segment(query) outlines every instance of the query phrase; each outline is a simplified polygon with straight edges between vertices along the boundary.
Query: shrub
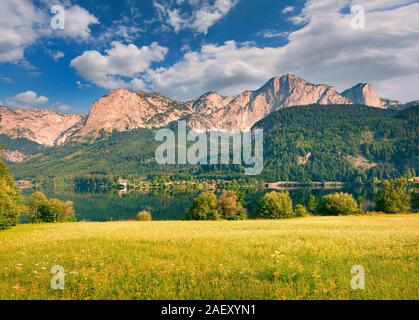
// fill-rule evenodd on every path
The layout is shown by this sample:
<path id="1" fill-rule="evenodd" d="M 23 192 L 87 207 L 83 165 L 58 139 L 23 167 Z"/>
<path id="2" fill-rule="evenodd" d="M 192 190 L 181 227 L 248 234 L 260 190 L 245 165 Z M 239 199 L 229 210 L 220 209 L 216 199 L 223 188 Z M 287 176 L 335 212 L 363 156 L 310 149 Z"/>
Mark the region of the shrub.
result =
<path id="1" fill-rule="evenodd" d="M 271 192 L 264 195 L 261 200 L 259 206 L 257 210 L 257 214 L 259 217 L 272 219 L 287 218 L 294 216 L 292 200 L 291 199 L 288 192 Z"/>
<path id="2" fill-rule="evenodd" d="M 320 202 L 318 210 L 321 214 L 328 215 L 347 215 L 357 213 L 359 212 L 358 204 L 352 195 L 345 193 L 336 193 L 324 196 L 323 196 Z"/>
<path id="3" fill-rule="evenodd" d="M 65 202 L 55 199 L 50 200 L 41 192 L 35 192 L 27 200 L 29 220 L 32 223 L 40 223 L 44 222 L 48 223 L 59 222 L 69 222 L 75 220 L 75 215 L 73 205 L 71 201 Z"/>
<path id="4" fill-rule="evenodd" d="M 314 195 L 310 195 L 308 203 L 308 209 L 310 213 L 315 213 L 316 210 L 318 205 L 316 197 Z"/>
<path id="5" fill-rule="evenodd" d="M 240 201 L 236 192 L 229 190 L 224 190 L 220 196 L 218 201 L 221 218 L 227 220 L 244 220 L 247 216 L 247 212 Z"/>
<path id="6" fill-rule="evenodd" d="M 48 215 L 49 221 L 44 221 L 47 222 L 68 222 L 75 221 L 75 215 L 73 206 L 73 202 L 69 201 L 64 202 L 57 199 L 53 199 L 49 201 L 49 217 Z"/>
<path id="7" fill-rule="evenodd" d="M 19 191 L 14 188 L 9 182 L 4 179 L 0 179 L 0 230 L 8 229 L 14 226 L 18 223 L 19 216 L 25 212 L 26 208 L 24 204 L 24 200 Z"/>
<path id="8" fill-rule="evenodd" d="M 388 180 L 384 181 L 381 190 L 378 192 L 376 202 L 376 210 L 381 211 L 387 213 L 398 213 L 405 212 L 411 210 L 411 200 L 410 195 L 407 188 L 407 183 L 406 179 L 402 178 L 402 179 L 393 180 L 389 181 Z"/>
<path id="9" fill-rule="evenodd" d="M 294 209 L 294 215 L 300 217 L 306 216 L 308 213 L 307 208 L 300 204 L 297 204 Z"/>
<path id="10" fill-rule="evenodd" d="M 207 192 L 203 192 L 195 198 L 190 209 L 188 211 L 188 218 L 195 220 L 220 220 L 220 213 L 217 198 L 214 193 Z"/>
<path id="11" fill-rule="evenodd" d="M 151 212 L 147 211 L 143 211 L 139 212 L 136 216 L 136 220 L 139 221 L 152 221 L 152 217 Z"/>
<path id="12" fill-rule="evenodd" d="M 33 223 L 39 223 L 44 222 L 46 218 L 49 214 L 48 212 L 49 210 L 48 206 L 49 202 L 48 198 L 41 192 L 35 192 L 27 199 L 28 213 L 28 217 L 30 222 Z"/>

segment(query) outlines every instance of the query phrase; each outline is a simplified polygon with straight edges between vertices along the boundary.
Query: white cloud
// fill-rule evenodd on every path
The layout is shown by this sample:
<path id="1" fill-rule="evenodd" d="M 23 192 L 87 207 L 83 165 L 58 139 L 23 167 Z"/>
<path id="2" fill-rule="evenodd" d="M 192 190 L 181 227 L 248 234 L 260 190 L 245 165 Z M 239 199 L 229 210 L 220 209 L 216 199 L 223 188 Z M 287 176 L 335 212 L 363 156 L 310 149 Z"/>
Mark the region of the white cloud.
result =
<path id="1" fill-rule="evenodd" d="M 283 32 L 275 30 L 265 30 L 259 33 L 256 35 L 261 36 L 266 39 L 277 38 L 286 38 L 288 37 L 290 33 L 288 32 Z"/>
<path id="2" fill-rule="evenodd" d="M 52 4 L 56 4 L 56 1 L 43 0 L 37 8 L 31 0 L 0 0 L 0 63 L 12 63 L 24 60 L 24 53 L 26 48 L 34 44 L 40 39 L 49 36 L 65 37 L 71 39 L 77 39 L 85 40 L 89 38 L 91 33 L 90 26 L 99 22 L 96 18 L 85 9 L 77 5 L 71 5 L 68 0 L 64 5 L 68 5 L 65 11 L 65 30 L 52 30 L 50 23 L 52 16 L 49 11 Z"/>
<path id="3" fill-rule="evenodd" d="M 370 1 L 357 1 L 353 3 L 366 5 L 366 30 L 352 30 L 351 25 L 352 15 L 343 13 L 352 4 L 350 0 L 341 1 L 329 0 L 310 0 L 306 4 L 301 14 L 292 18 L 296 21 L 305 23 L 299 30 L 290 33 L 288 37 L 289 43 L 282 47 L 271 47 L 259 48 L 250 44 L 239 44 L 231 40 L 222 45 L 204 45 L 199 51 L 186 53 L 182 60 L 170 67 L 149 72 L 147 80 L 154 88 L 179 98 L 190 98 L 210 90 L 218 90 L 225 94 L 234 94 L 246 89 L 257 88 L 274 75 L 281 75 L 288 72 L 296 74 L 310 81 L 335 85 L 338 90 L 343 90 L 359 82 L 370 82 L 376 85 L 381 96 L 400 99 L 404 101 L 418 99 L 417 93 L 411 86 L 419 76 L 419 66 L 418 62 L 419 52 L 419 4 L 400 0 Z"/>
<path id="4" fill-rule="evenodd" d="M 65 57 L 65 56 L 64 52 L 58 50 L 56 51 L 51 50 L 47 49 L 47 53 L 53 58 L 53 60 L 57 62 L 58 61 L 64 57 Z"/>
<path id="5" fill-rule="evenodd" d="M 108 89 L 114 89 L 123 87 L 134 88 L 138 90 L 138 88 L 144 89 L 142 80 L 139 78 L 141 74 L 148 70 L 153 62 L 159 62 L 163 60 L 168 51 L 168 49 L 153 42 L 150 46 L 144 46 L 139 48 L 133 44 L 125 45 L 119 42 L 112 42 L 112 48 L 105 51 L 105 56 L 97 51 L 87 51 L 82 54 L 71 61 L 71 66 L 75 68 L 80 75 L 87 80 L 101 87 Z M 130 78 L 132 79 L 128 82 L 123 78 Z"/>
<path id="6" fill-rule="evenodd" d="M 191 0 L 179 0 L 175 2 L 179 6 L 188 3 L 189 6 L 188 11 L 180 9 L 183 7 L 175 8 L 167 3 L 161 3 L 156 0 L 154 0 L 154 6 L 157 12 L 160 22 L 165 22 L 174 29 L 175 32 L 179 32 L 186 29 L 191 29 L 199 33 L 207 34 L 208 29 L 228 14 L 233 8 L 237 4 L 238 0 L 216 0 L 212 1 L 206 0 L 201 1 Z"/>
<path id="7" fill-rule="evenodd" d="M 153 86 L 156 90 L 160 90 L 171 96 L 182 99 L 186 99 L 195 97 L 207 91 L 214 90 L 220 90 L 224 93 L 236 93 L 248 86 L 252 86 L 256 83 L 261 83 L 268 79 L 268 75 L 272 73 L 272 65 L 266 62 L 272 61 L 275 57 L 276 53 L 276 49 L 261 49 L 256 47 L 252 47 L 250 44 L 240 45 L 233 41 L 228 41 L 223 45 L 219 46 L 211 44 L 204 45 L 199 52 L 188 52 L 181 61 L 170 67 L 149 72 L 147 79 Z"/>
<path id="8" fill-rule="evenodd" d="M 34 43 L 40 36 L 38 28 L 38 25 L 46 22 L 46 16 L 36 9 L 31 1 L 27 0 L 16 1 L 10 0 L 2 0 L 0 3 L 0 63 L 5 62 L 13 62 L 21 60 L 24 55 L 24 51 L 26 47 Z"/>
<path id="9" fill-rule="evenodd" d="M 186 99 L 195 97 L 209 90 L 217 90 L 224 94 L 236 94 L 247 89 L 256 89 L 273 76 L 291 72 L 315 83 L 329 83 L 341 91 L 359 82 L 370 82 L 377 86 L 380 96 L 400 99 L 404 101 L 417 99 L 417 81 L 419 77 L 419 18 L 419 3 L 412 3 L 406 0 L 357 0 L 352 3 L 365 5 L 367 22 L 365 30 L 352 30 L 351 25 L 352 15 L 348 14 L 352 0 L 309 0 L 305 5 L 301 13 L 290 18 L 297 23 L 303 23 L 297 31 L 287 34 L 288 43 L 281 47 L 258 47 L 253 43 L 238 43 L 234 41 L 228 41 L 223 44 L 206 44 L 196 51 L 187 51 L 178 62 L 168 67 L 152 69 L 152 62 L 159 62 L 166 56 L 167 49 L 156 44 L 146 47 L 138 48 L 134 45 L 126 46 L 116 42 L 104 55 L 96 51 L 88 51 L 72 61 L 72 65 L 86 79 L 102 87 L 110 89 L 121 87 L 158 90 L 178 99 Z M 202 7 L 202 2 L 193 3 L 192 0 L 177 0 L 178 4 Z M 167 7 L 156 5 L 162 17 L 167 13 Z M 263 34 L 267 37 L 280 36 L 272 30 Z M 181 10 L 179 14 L 183 20 L 191 18 L 182 15 Z M 226 6 L 223 12 L 227 12 L 230 6 Z M 192 19 L 187 21 L 190 29 Z"/>
<path id="10" fill-rule="evenodd" d="M 34 107 L 48 103 L 49 99 L 47 97 L 38 95 L 36 92 L 32 91 L 27 91 L 18 94 L 13 97 L 8 98 L 5 102 L 6 105 L 10 107 L 17 108 L 30 108 Z"/>
<path id="11" fill-rule="evenodd" d="M 99 23 L 98 19 L 93 15 L 83 8 L 78 5 L 73 5 L 65 9 L 65 25 L 63 30 L 55 30 L 54 34 L 60 36 L 68 37 L 77 39 L 77 38 L 85 40 L 89 38 L 91 34 L 90 26 Z"/>
<path id="12" fill-rule="evenodd" d="M 288 6 L 284 8 L 281 12 L 284 14 L 286 14 L 294 12 L 295 8 L 294 6 Z"/>

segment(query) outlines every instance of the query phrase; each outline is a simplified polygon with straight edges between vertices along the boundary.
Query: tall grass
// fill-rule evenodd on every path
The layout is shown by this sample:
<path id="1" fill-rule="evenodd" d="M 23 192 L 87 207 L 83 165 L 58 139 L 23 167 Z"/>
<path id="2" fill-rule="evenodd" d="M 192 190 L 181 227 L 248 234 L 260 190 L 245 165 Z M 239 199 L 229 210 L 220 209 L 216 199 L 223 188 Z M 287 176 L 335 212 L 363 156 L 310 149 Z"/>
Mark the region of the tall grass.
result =
<path id="1" fill-rule="evenodd" d="M 198 222 L 151 222 L 146 224 L 135 222 L 85 223 L 49 224 L 43 225 L 22 225 L 0 233 L 0 299 L 419 299 L 418 271 L 419 217 L 415 215 L 404 216 L 314 217 L 280 221 Z M 350 286 L 351 268 L 355 265 L 363 265 L 366 271 L 365 290 L 353 291 Z M 65 268 L 65 290 L 54 290 L 50 289 L 51 269 L 56 264 Z"/>

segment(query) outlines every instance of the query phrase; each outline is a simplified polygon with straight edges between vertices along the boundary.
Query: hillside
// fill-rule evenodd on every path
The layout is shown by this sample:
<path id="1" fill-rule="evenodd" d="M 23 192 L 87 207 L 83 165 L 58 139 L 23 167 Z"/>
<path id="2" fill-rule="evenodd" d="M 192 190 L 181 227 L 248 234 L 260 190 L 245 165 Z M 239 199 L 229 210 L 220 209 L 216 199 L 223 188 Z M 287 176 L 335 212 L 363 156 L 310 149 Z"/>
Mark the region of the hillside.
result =
<path id="1" fill-rule="evenodd" d="M 264 177 L 270 181 L 288 180 L 307 181 L 351 181 L 360 180 L 365 181 L 370 177 L 387 178 L 401 175 L 410 168 L 418 172 L 418 146 L 419 131 L 417 124 L 419 120 L 419 106 L 413 107 L 403 112 L 392 111 L 356 105 L 354 106 L 332 106 L 328 107 L 310 106 L 282 110 L 273 114 L 255 125 L 265 129 L 265 162 Z"/>
<path id="2" fill-rule="evenodd" d="M 270 115 L 254 126 L 264 129 L 264 155 L 265 165 L 262 178 L 268 181 L 287 180 L 310 181 L 352 181 L 361 179 L 364 181 L 373 176 L 388 177 L 402 175 L 409 167 L 418 171 L 418 135 L 419 105 L 404 111 L 386 110 L 356 105 L 336 105 L 332 106 L 314 105 L 302 107 L 282 109 Z M 71 144 L 64 147 L 49 148 L 26 162 L 12 165 L 13 173 L 19 178 L 38 178 L 81 175 L 115 175 L 130 176 L 177 175 L 178 178 L 193 174 L 197 177 L 206 177 L 237 178 L 244 177 L 241 168 L 237 166 L 161 166 L 156 163 L 154 157 L 155 150 L 158 144 L 154 141 L 155 131 L 148 129 L 138 129 L 127 132 L 116 132 L 91 144 Z"/>

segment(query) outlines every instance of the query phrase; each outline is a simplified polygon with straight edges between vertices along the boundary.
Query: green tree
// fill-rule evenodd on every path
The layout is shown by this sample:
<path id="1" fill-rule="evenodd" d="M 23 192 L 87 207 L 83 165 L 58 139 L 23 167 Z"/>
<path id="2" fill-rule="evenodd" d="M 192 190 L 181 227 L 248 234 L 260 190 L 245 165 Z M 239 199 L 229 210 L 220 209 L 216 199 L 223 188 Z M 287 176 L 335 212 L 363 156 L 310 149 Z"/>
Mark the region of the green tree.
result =
<path id="1" fill-rule="evenodd" d="M 46 220 L 49 215 L 49 201 L 47 197 L 41 192 L 35 192 L 30 196 L 29 196 L 27 200 L 28 212 L 29 221 L 32 223 L 38 223 L 45 222 Z"/>
<path id="2" fill-rule="evenodd" d="M 47 220 L 44 222 L 70 222 L 75 221 L 75 214 L 73 206 L 73 202 L 69 201 L 61 201 L 57 199 L 51 199 L 49 202 L 48 206 L 49 210 L 49 216 L 47 216 Z"/>
<path id="3" fill-rule="evenodd" d="M 378 192 L 376 202 L 376 210 L 392 214 L 397 213 L 406 212 L 411 210 L 411 198 L 407 186 L 407 181 L 404 177 L 400 179 L 392 180 L 388 180 L 384 181 L 381 190 Z"/>
<path id="4" fill-rule="evenodd" d="M 311 213 L 315 213 L 318 205 L 317 200 L 317 199 L 314 195 L 310 195 L 308 203 L 308 211 Z"/>
<path id="5" fill-rule="evenodd" d="M 345 193 L 336 193 L 324 196 L 323 196 L 320 202 L 318 210 L 321 214 L 326 215 L 347 215 L 357 213 L 359 212 L 358 204 L 352 195 Z"/>
<path id="6" fill-rule="evenodd" d="M 220 212 L 217 198 L 215 194 L 210 192 L 203 192 L 195 198 L 190 209 L 188 211 L 188 218 L 194 220 L 220 220 Z"/>
<path id="7" fill-rule="evenodd" d="M 13 178 L 4 162 L 0 158 L 0 230 L 4 230 L 16 225 L 18 221 L 20 215 L 26 212 L 26 208 L 24 204 L 24 200 L 19 191 L 14 186 L 14 182 Z"/>
<path id="8" fill-rule="evenodd" d="M 19 216 L 25 212 L 26 208 L 24 204 L 24 200 L 19 191 L 12 186 L 4 179 L 0 179 L 0 230 L 4 230 L 10 228 L 18 223 Z"/>
<path id="9" fill-rule="evenodd" d="M 294 216 L 293 208 L 293 204 L 288 192 L 271 192 L 264 195 L 261 200 L 259 206 L 257 210 L 257 216 L 263 218 L 277 219 L 282 218 L 289 218 Z"/>
<path id="10" fill-rule="evenodd" d="M 231 190 L 223 190 L 222 194 L 220 195 L 218 203 L 219 203 L 219 208 L 222 219 L 229 220 L 244 220 L 247 216 L 247 211 L 243 206 L 236 192 Z"/>
<path id="11" fill-rule="evenodd" d="M 297 204 L 294 209 L 294 212 L 295 216 L 302 217 L 306 216 L 308 214 L 308 210 L 303 205 L 299 204 Z"/>
<path id="12" fill-rule="evenodd" d="M 152 217 L 151 212 L 147 211 L 143 211 L 139 212 L 136 216 L 136 220 L 139 221 L 152 221 Z"/>
<path id="13" fill-rule="evenodd" d="M 38 223 L 69 222 L 75 220 L 75 214 L 72 201 L 64 202 L 57 199 L 48 200 L 48 198 L 41 192 L 35 192 L 28 198 L 27 203 L 28 208 L 29 220 L 32 223 Z"/>

